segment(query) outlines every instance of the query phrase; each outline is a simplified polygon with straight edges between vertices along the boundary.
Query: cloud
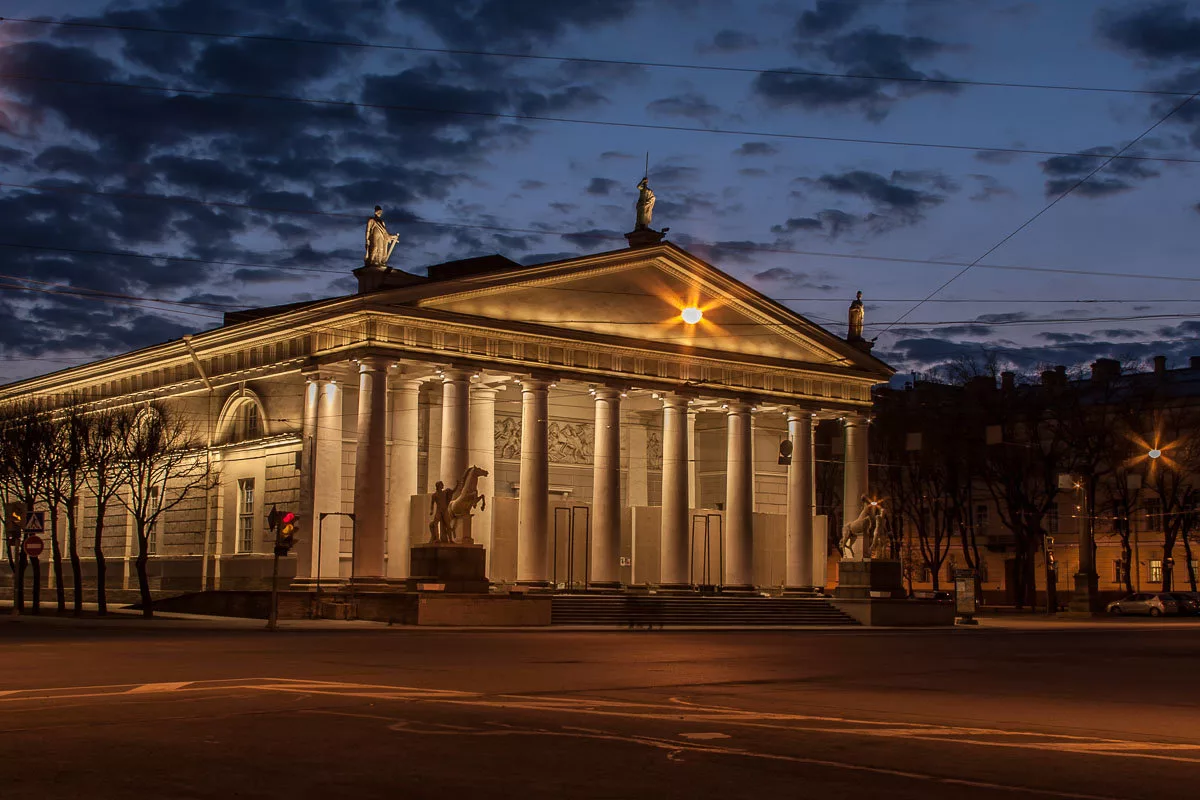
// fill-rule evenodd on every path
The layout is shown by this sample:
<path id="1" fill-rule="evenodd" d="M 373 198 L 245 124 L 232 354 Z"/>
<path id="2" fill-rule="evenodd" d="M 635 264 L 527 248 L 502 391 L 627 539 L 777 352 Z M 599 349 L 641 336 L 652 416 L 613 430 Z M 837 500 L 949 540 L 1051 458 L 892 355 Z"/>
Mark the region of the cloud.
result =
<path id="1" fill-rule="evenodd" d="M 531 50 L 535 44 L 552 42 L 573 28 L 593 31 L 603 25 L 615 22 L 631 15 L 640 4 L 635 0 L 573 0 L 569 3 L 558 0 L 437 0 L 396 0 L 397 9 L 424 20 L 444 41 L 456 46 L 516 47 L 522 50 Z"/>
<path id="2" fill-rule="evenodd" d="M 834 291 L 838 289 L 838 285 L 828 282 L 833 276 L 823 271 L 815 275 L 810 273 L 783 267 L 773 267 L 751 275 L 754 280 L 778 284 L 795 289 L 808 289 L 820 291 Z"/>
<path id="3" fill-rule="evenodd" d="M 801 37 L 825 34 L 841 28 L 850 22 L 859 11 L 863 4 L 857 0 L 817 0 L 815 7 L 800 14 L 795 27 L 796 34 Z"/>
<path id="4" fill-rule="evenodd" d="M 778 148 L 768 142 L 754 141 L 745 142 L 732 152 L 734 155 L 747 157 L 758 156 L 769 156 L 779 154 Z"/>
<path id="5" fill-rule="evenodd" d="M 692 92 L 651 101 L 646 107 L 647 111 L 659 115 L 694 119 L 705 124 L 711 124 L 712 120 L 722 113 L 719 107 L 707 101 L 703 96 Z"/>
<path id="6" fill-rule="evenodd" d="M 729 53 L 740 52 L 757 48 L 759 44 L 758 39 L 753 35 L 745 32 L 732 29 L 723 29 L 714 34 L 711 40 L 700 43 L 697 47 L 698 51 L 704 53 Z"/>
<path id="7" fill-rule="evenodd" d="M 1148 59 L 1162 61 L 1177 59 L 1188 60 L 1200 57 L 1200 18 L 1186 15 L 1187 4 L 1183 2 L 1163 2 L 1140 7 L 1127 13 L 1120 13 L 1110 10 L 1102 12 L 1099 16 L 1099 28 L 1101 35 L 1111 43 L 1131 53 Z"/>
<path id="8" fill-rule="evenodd" d="M 1099 173 L 1076 186 L 1109 156 L 1117 151 L 1111 147 L 1101 146 L 1090 148 L 1074 155 L 1051 157 L 1039 163 L 1043 173 L 1046 177 L 1045 190 L 1046 197 L 1053 197 L 1069 190 L 1082 197 L 1097 198 L 1125 191 L 1134 188 L 1135 182 L 1159 176 L 1161 172 L 1149 166 L 1148 162 L 1131 159 L 1117 159 L 1109 163 Z"/>
<path id="9" fill-rule="evenodd" d="M 585 191 L 589 194 L 599 196 L 607 196 L 614 190 L 619 188 L 620 184 L 618 181 L 606 178 L 598 178 L 592 178 L 588 186 Z"/>
<path id="10" fill-rule="evenodd" d="M 838 195 L 859 200 L 869 211 L 862 215 L 837 209 L 828 209 L 815 215 L 831 238 L 851 228 L 864 225 L 873 233 L 880 233 L 898 227 L 916 224 L 924 219 L 926 212 L 942 204 L 957 187 L 949 178 L 936 171 L 893 171 L 890 176 L 864 170 L 852 170 L 842 173 L 829 173 L 809 182 L 818 189 Z M 812 223 L 800 218 L 792 227 L 796 230 L 806 227 L 815 229 Z"/>
<path id="11" fill-rule="evenodd" d="M 998 197 L 1015 195 L 1013 191 L 999 182 L 996 178 L 983 174 L 972 174 L 968 176 L 977 183 L 976 191 L 968 199 L 975 202 L 985 202 Z"/>

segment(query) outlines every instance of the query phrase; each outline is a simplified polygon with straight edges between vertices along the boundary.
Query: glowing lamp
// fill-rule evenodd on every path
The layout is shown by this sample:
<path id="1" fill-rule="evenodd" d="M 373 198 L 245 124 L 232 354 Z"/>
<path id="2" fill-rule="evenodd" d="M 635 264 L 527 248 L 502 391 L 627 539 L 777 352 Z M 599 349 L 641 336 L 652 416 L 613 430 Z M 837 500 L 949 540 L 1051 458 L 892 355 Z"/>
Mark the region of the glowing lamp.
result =
<path id="1" fill-rule="evenodd" d="M 684 322 L 691 325 L 697 324 L 703 317 L 703 313 L 698 307 L 690 306 L 683 309 L 681 313 L 681 317 Z"/>
<path id="2" fill-rule="evenodd" d="M 1155 448 L 1148 451 L 1148 456 L 1152 459 L 1157 459 L 1162 455 L 1161 450 Z"/>

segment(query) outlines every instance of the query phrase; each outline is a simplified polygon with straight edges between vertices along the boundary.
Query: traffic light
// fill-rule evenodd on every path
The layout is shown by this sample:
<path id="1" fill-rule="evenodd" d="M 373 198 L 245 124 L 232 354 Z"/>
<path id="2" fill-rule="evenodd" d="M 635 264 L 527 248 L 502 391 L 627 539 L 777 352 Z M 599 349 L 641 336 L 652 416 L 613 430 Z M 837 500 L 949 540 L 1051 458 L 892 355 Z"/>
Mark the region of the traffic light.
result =
<path id="1" fill-rule="evenodd" d="M 20 538 L 28 517 L 28 510 L 24 502 L 12 501 L 5 504 L 4 525 L 10 547 L 14 546 Z"/>
<path id="2" fill-rule="evenodd" d="M 296 514 L 290 511 L 281 514 L 277 538 L 279 545 L 290 548 L 294 545 L 294 534 L 298 522 L 298 518 Z"/>

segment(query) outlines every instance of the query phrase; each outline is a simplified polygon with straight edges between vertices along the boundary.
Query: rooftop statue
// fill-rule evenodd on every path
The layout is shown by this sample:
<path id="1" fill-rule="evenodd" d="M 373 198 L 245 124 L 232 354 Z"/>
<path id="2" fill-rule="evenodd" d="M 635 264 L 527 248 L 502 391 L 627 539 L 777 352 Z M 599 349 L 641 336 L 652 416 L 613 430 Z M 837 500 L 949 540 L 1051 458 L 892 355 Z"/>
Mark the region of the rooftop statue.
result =
<path id="1" fill-rule="evenodd" d="M 644 177 L 637 186 L 639 190 L 639 195 L 636 205 L 636 219 L 635 230 L 649 229 L 652 220 L 653 210 L 655 203 L 655 196 L 648 184 L 648 177 Z"/>
<path id="2" fill-rule="evenodd" d="M 862 291 L 857 291 L 856 298 L 849 307 L 848 341 L 859 341 L 863 340 L 863 331 L 865 316 L 865 310 L 862 298 Z"/>
<path id="3" fill-rule="evenodd" d="M 376 206 L 372 217 L 368 218 L 366 227 L 364 263 L 368 265 L 385 266 L 398 240 L 398 234 L 390 234 L 382 217 L 382 210 L 381 206 Z"/>

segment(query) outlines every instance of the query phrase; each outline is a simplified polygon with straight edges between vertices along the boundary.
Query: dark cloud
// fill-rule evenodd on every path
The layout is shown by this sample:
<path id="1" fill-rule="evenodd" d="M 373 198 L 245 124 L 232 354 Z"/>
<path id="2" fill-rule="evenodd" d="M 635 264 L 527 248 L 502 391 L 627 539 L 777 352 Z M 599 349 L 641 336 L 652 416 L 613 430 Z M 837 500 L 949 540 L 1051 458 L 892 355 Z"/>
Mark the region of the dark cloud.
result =
<path id="1" fill-rule="evenodd" d="M 969 196 L 970 201 L 985 202 L 998 197 L 1015 194 L 1012 190 L 1002 184 L 994 177 L 982 174 L 972 174 L 968 176 L 975 181 L 977 185 L 974 193 Z"/>
<path id="2" fill-rule="evenodd" d="M 1134 54 L 1151 60 L 1194 59 L 1200 56 L 1200 18 L 1188 16 L 1186 2 L 1164 2 L 1150 5 L 1144 5 L 1124 13 L 1108 10 L 1099 14 L 1099 28 L 1102 36 L 1110 42 Z"/>
<path id="3" fill-rule="evenodd" d="M 778 284 L 795 289 L 808 289 L 826 292 L 835 290 L 839 287 L 827 281 L 833 276 L 823 272 L 816 275 L 784 267 L 774 267 L 752 274 L 754 280 Z"/>
<path id="4" fill-rule="evenodd" d="M 759 43 L 756 37 L 746 32 L 730 29 L 724 29 L 717 32 L 710 41 L 703 42 L 696 48 L 702 53 L 727 53 L 740 52 L 757 48 Z"/>
<path id="5" fill-rule="evenodd" d="M 769 156 L 779 154 L 778 148 L 768 142 L 754 141 L 744 143 L 732 152 L 734 155 L 743 156 Z"/>
<path id="6" fill-rule="evenodd" d="M 598 178 L 592 178 L 586 190 L 588 194 L 599 196 L 607 196 L 621 185 L 618 181 L 612 179 L 596 177 Z"/>
<path id="7" fill-rule="evenodd" d="M 880 233 L 902 226 L 914 225 L 924 219 L 926 213 L 945 201 L 948 193 L 958 188 L 945 175 L 931 171 L 895 171 L 889 176 L 863 170 L 852 170 L 842 173 L 825 174 L 810 183 L 818 189 L 843 196 L 857 199 L 869 209 L 864 215 L 837 209 L 827 209 L 809 218 L 796 218 L 775 232 L 785 232 L 805 229 L 816 230 L 816 226 L 810 221 L 815 218 L 830 239 L 860 226 L 870 233 Z"/>
<path id="8" fill-rule="evenodd" d="M 1135 182 L 1159 176 L 1161 172 L 1149 166 L 1149 162 L 1132 159 L 1117 159 L 1107 164 L 1101 172 L 1079 184 L 1109 156 L 1116 152 L 1114 148 L 1104 146 L 1090 148 L 1075 155 L 1052 157 L 1039 163 L 1042 171 L 1047 177 L 1045 184 L 1046 197 L 1053 197 L 1069 190 L 1076 195 L 1093 198 L 1106 196 L 1134 188 Z"/>
<path id="9" fill-rule="evenodd" d="M 803 37 L 824 34 L 840 29 L 850 22 L 859 11 L 863 4 L 858 0 L 817 0 L 814 8 L 801 13 L 795 27 L 796 35 Z"/>
<path id="10" fill-rule="evenodd" d="M 594 29 L 602 25 L 618 21 L 632 14 L 638 5 L 637 0 L 574 0 L 565 3 L 559 0 L 424 0 L 396 0 L 397 8 L 424 21 L 445 41 L 456 46 L 516 47 L 527 51 L 538 43 L 550 43 L 572 28 Z"/>
<path id="11" fill-rule="evenodd" d="M 649 112 L 665 116 L 680 117 L 693 119 L 709 125 L 715 117 L 721 114 L 721 108 L 707 101 L 703 96 L 693 93 L 686 93 L 679 95 L 658 99 L 647 104 L 646 108 Z"/>

